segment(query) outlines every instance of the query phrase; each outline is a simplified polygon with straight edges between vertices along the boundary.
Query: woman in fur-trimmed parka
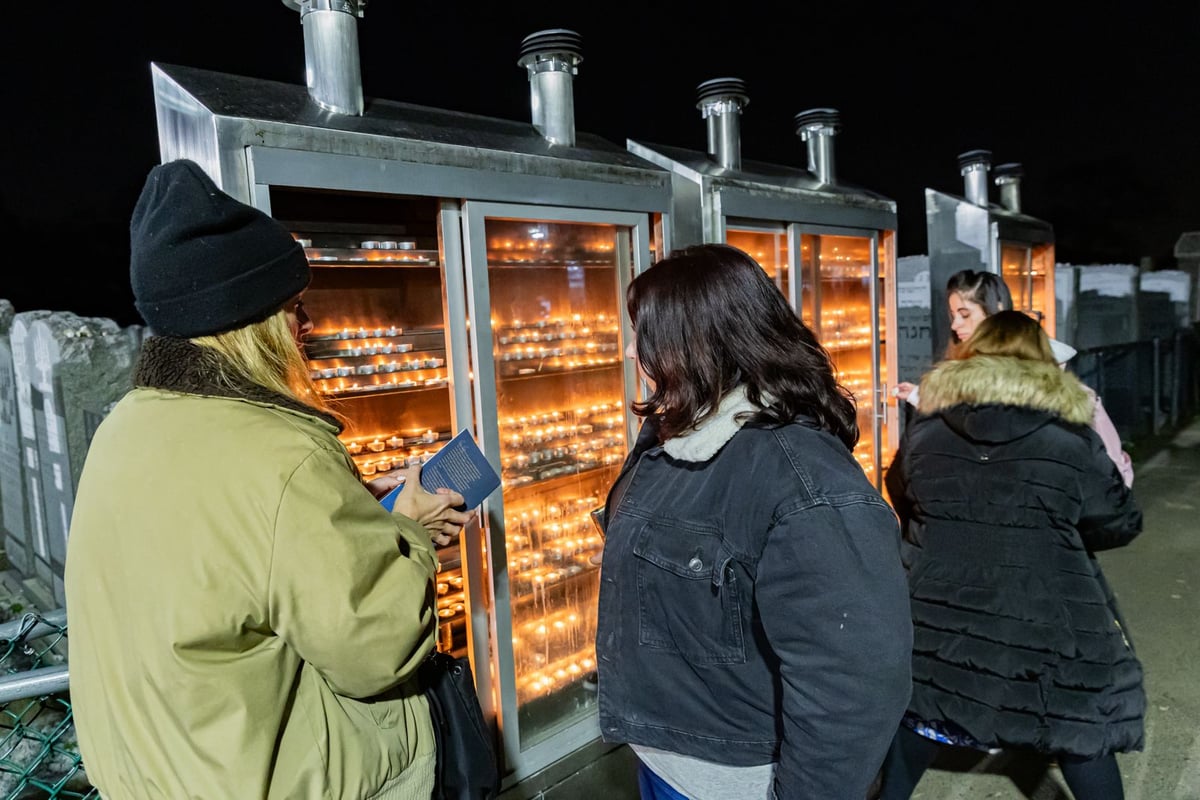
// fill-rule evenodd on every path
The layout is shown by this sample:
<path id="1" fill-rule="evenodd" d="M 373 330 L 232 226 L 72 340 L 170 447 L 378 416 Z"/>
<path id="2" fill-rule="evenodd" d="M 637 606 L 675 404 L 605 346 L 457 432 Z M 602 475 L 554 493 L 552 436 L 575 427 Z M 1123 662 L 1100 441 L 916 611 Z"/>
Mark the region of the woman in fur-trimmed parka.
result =
<path id="1" fill-rule="evenodd" d="M 885 764 L 883 799 L 907 798 L 942 745 L 1030 750 L 1055 756 L 1075 797 L 1096 800 L 1123 797 L 1114 753 L 1142 749 L 1144 702 L 1141 668 L 1094 552 L 1125 545 L 1140 533 L 1143 516 L 1098 435 L 1089 428 L 1093 402 L 1077 378 L 1056 365 L 1046 337 L 1037 323 L 1019 312 L 1004 310 L 981 322 L 959 358 L 941 363 L 922 380 L 920 414 L 910 425 L 887 478 L 890 497 L 904 523 L 914 632 L 912 700 Z"/>

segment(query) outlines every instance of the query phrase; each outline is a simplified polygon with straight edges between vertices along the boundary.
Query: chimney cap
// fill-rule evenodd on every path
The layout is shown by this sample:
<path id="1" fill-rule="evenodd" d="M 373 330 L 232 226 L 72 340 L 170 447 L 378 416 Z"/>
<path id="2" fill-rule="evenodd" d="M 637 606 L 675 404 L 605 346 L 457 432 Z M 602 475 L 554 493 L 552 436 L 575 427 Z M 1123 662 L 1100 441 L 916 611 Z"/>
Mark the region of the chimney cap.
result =
<path id="1" fill-rule="evenodd" d="M 523 37 L 519 54 L 518 66 L 527 66 L 535 61 L 538 56 L 549 56 L 558 55 L 579 64 L 582 60 L 582 38 L 577 32 L 563 28 L 541 30 Z"/>
<path id="2" fill-rule="evenodd" d="M 748 106 L 749 100 L 745 83 L 742 79 L 730 77 L 708 79 L 697 86 L 697 107 L 702 108 L 709 103 L 723 99 L 734 100 L 742 107 Z"/>
<path id="3" fill-rule="evenodd" d="M 283 4 L 294 11 L 300 12 L 302 16 L 313 10 L 329 10 L 342 11 L 362 18 L 364 9 L 367 4 L 368 0 L 282 0 Z"/>
<path id="4" fill-rule="evenodd" d="M 1023 166 L 1019 163 L 1013 162 L 1008 162 L 996 166 L 992 168 L 994 179 L 997 183 L 1019 179 L 1024 176 Z"/>
<path id="5" fill-rule="evenodd" d="M 985 169 L 990 167 L 992 156 L 992 151 L 984 149 L 976 149 L 967 151 L 959 154 L 957 158 L 960 170 L 965 170 L 969 167 L 976 165 L 983 165 Z"/>
<path id="6" fill-rule="evenodd" d="M 808 129 L 816 127 L 831 127 L 836 131 L 840 129 L 840 114 L 837 109 L 829 108 L 814 108 L 795 113 L 794 120 L 797 134 L 803 136 Z"/>

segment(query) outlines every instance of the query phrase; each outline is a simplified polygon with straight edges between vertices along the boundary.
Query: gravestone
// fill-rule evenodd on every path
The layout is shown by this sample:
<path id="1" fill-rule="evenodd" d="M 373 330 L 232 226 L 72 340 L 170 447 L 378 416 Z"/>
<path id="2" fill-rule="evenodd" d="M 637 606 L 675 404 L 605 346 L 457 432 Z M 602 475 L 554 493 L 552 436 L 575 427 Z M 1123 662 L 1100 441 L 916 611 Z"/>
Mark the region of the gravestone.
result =
<path id="1" fill-rule="evenodd" d="M 1157 292 L 1166 293 L 1171 307 L 1170 312 L 1173 316 L 1172 327 L 1178 329 L 1191 327 L 1195 314 L 1191 306 L 1193 300 L 1192 273 L 1182 270 L 1158 270 L 1150 272 L 1143 272 L 1140 277 L 1140 289 L 1142 293 Z"/>
<path id="2" fill-rule="evenodd" d="M 1076 346 L 1077 340 L 1078 316 L 1077 308 L 1079 268 L 1069 264 L 1059 263 L 1054 266 L 1055 330 L 1054 338 L 1071 346 Z"/>
<path id="3" fill-rule="evenodd" d="M 918 383 L 921 377 L 931 366 L 934 360 L 933 353 L 929 257 L 924 255 L 900 257 L 896 262 L 896 308 L 897 362 L 893 383 L 904 381 Z"/>
<path id="4" fill-rule="evenodd" d="M 0 529 L 8 565 L 24 577 L 29 577 L 32 566 L 29 547 L 26 489 L 22 476 L 22 463 L 14 365 L 10 336 L 15 310 L 10 300 L 0 300 Z"/>
<path id="5" fill-rule="evenodd" d="M 1139 268 L 1132 265 L 1111 264 L 1081 266 L 1078 278 L 1076 346 L 1080 350 L 1129 344 L 1137 341 L 1137 296 L 1139 288 Z"/>
<path id="6" fill-rule="evenodd" d="M 29 567 L 27 586 L 41 601 L 50 602 L 50 588 L 52 584 L 49 568 L 49 551 L 46 537 L 45 520 L 38 449 L 31 392 L 30 374 L 31 370 L 27 344 L 30 328 L 35 321 L 50 316 L 53 312 L 46 310 L 31 310 L 14 314 L 8 337 L 12 358 L 16 399 L 18 442 L 18 455 L 17 474 L 21 487 L 18 498 L 22 508 L 10 518 L 6 515 L 6 530 L 10 522 L 15 527 L 19 525 L 24 529 L 14 534 L 24 540 Z"/>
<path id="7" fill-rule="evenodd" d="M 83 318 L 69 312 L 56 312 L 32 323 L 26 347 L 30 365 L 31 396 L 37 440 L 45 516 L 46 552 L 37 554 L 48 561 L 53 596 L 56 602 L 64 602 L 63 583 L 67 540 L 77 485 L 94 432 L 114 403 L 131 388 L 133 369 L 137 354 L 136 338 L 112 320 L 101 318 Z"/>
<path id="8" fill-rule="evenodd" d="M 1189 231 L 1181 234 L 1174 247 L 1174 254 L 1177 263 L 1178 269 L 1188 274 L 1190 278 L 1190 296 L 1188 304 L 1191 314 L 1189 322 L 1193 325 L 1200 323 L 1200 231 Z"/>

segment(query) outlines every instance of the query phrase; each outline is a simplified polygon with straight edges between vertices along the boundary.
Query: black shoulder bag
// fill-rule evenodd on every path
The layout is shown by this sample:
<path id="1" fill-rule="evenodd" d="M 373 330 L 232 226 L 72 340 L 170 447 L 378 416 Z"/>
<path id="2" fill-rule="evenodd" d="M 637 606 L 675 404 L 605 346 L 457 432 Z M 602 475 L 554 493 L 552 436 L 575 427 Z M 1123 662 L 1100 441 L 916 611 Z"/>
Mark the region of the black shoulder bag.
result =
<path id="1" fill-rule="evenodd" d="M 447 653 L 433 652 L 420 667 L 419 678 L 428 702 L 436 738 L 437 752 L 435 783 L 432 800 L 495 800 L 500 786 L 499 770 L 489 731 L 476 692 L 472 671 L 468 657 L 454 657 Z"/>

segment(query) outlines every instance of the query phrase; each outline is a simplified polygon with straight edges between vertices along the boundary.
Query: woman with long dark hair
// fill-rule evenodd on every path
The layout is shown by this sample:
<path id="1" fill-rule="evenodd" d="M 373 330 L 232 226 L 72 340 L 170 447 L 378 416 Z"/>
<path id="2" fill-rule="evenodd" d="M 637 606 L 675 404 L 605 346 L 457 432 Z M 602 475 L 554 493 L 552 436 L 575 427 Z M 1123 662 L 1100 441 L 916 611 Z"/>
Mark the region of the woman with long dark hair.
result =
<path id="1" fill-rule="evenodd" d="M 895 515 L 850 454 L 858 435 L 854 403 L 835 378 L 828 355 L 756 262 L 735 247 L 711 243 L 676 251 L 633 280 L 626 300 L 635 335 L 627 350 L 649 391 L 633 408 L 644 420 L 639 437 L 607 499 L 598 631 L 600 725 L 606 741 L 630 743 L 639 758 L 642 798 L 849 798 L 863 800 L 909 695 L 910 620 Z"/>

